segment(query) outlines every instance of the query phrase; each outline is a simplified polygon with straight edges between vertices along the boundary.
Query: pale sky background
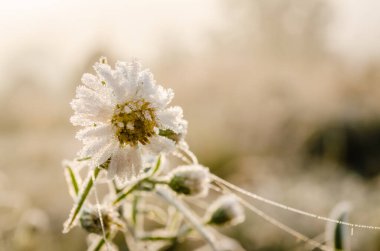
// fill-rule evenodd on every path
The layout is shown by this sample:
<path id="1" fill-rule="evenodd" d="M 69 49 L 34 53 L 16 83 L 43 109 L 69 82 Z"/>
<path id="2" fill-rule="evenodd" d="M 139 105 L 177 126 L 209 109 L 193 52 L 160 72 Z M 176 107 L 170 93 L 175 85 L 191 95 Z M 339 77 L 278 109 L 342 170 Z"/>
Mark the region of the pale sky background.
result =
<path id="1" fill-rule="evenodd" d="M 99 42 L 118 53 L 118 58 L 128 58 L 133 54 L 148 63 L 159 55 L 159 48 L 169 40 L 175 41 L 187 50 L 199 51 L 208 43 L 204 38 L 210 31 L 222 29 L 228 19 L 220 6 L 220 2 L 215 0 L 172 0 L 150 1 L 146 0 L 134 1 L 121 0 L 105 1 L 98 0 L 74 1 L 42 0 L 14 0 L 12 1 L 0 1 L 0 72 L 1 86 L 7 85 L 7 81 L 4 77 L 11 66 L 19 63 L 26 72 L 31 65 L 36 66 L 48 76 L 55 77 L 60 74 L 67 74 L 56 70 L 76 63 L 76 57 L 91 52 Z M 360 63 L 380 58 L 380 16 L 378 12 L 380 8 L 380 2 L 375 0 L 358 1 L 354 0 L 328 0 L 332 7 L 333 17 L 330 21 L 326 42 L 329 48 L 350 62 Z M 32 51 L 38 53 L 38 57 L 16 58 L 13 55 L 21 55 L 24 50 L 26 54 Z M 34 58 L 35 62 L 25 62 Z"/>
<path id="2" fill-rule="evenodd" d="M 217 29 L 223 23 L 221 19 L 216 1 L 191 0 L 131 1 L 121 0 L 103 1 L 99 0 L 91 1 L 25 0 L 16 0 L 14 1 L 0 1 L 0 80 L 13 64 L 23 64 L 27 68 L 31 65 L 30 62 L 23 62 L 23 58 L 14 58 L 14 54 L 24 50 L 27 54 L 30 50 L 37 52 L 39 58 L 35 57 L 33 65 L 39 65 L 45 74 L 50 70 L 52 75 L 61 73 L 56 69 L 64 69 L 66 65 L 76 63 L 77 56 L 83 56 L 96 49 L 98 45 L 103 43 L 106 47 L 118 53 L 118 59 L 128 59 L 132 53 L 146 63 L 152 60 L 159 54 L 159 49 L 165 40 L 174 39 L 188 50 L 200 50 L 203 45 L 202 37 L 204 32 L 210 29 Z M 45 54 L 49 61 L 54 60 L 54 66 L 43 59 Z M 0 85 L 6 85 L 6 81 L 2 81 Z M 31 57 L 25 57 L 28 61 Z"/>

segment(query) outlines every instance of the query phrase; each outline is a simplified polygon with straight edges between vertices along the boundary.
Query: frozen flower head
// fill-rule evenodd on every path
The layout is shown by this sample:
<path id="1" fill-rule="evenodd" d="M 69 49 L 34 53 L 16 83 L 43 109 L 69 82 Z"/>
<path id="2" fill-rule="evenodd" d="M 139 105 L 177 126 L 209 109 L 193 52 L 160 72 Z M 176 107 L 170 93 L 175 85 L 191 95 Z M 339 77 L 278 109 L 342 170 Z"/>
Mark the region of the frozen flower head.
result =
<path id="1" fill-rule="evenodd" d="M 235 225 L 240 223 L 244 221 L 245 217 L 243 208 L 236 197 L 232 195 L 224 195 L 215 201 L 210 207 L 207 212 L 208 222 L 209 224 L 220 225 Z"/>
<path id="2" fill-rule="evenodd" d="M 172 151 L 177 143 L 182 140 L 187 128 L 187 123 L 183 118 L 182 109 L 178 107 L 168 107 L 174 95 L 172 89 L 166 89 L 156 83 L 149 70 L 141 70 L 141 64 L 135 60 L 129 63 L 117 62 L 113 70 L 104 59 L 94 65 L 97 76 L 85 73 L 82 78 L 83 85 L 77 87 L 76 98 L 70 103 L 75 113 L 71 118 L 72 124 L 86 127 L 77 133 L 77 138 L 83 141 L 84 147 L 79 153 L 80 157 L 91 157 L 90 164 L 93 167 L 99 166 L 109 160 L 108 173 L 109 178 L 117 177 L 119 181 L 125 181 L 129 178 L 137 175 L 143 164 L 142 154 L 155 154 Z"/>
<path id="3" fill-rule="evenodd" d="M 206 168 L 200 165 L 188 165 L 186 166 L 180 166 L 173 170 L 169 175 L 169 180 L 168 184 L 170 188 L 174 191 L 179 194 L 183 194 L 189 196 L 194 196 L 203 197 L 207 195 L 209 189 L 210 177 L 208 168 Z"/>
<path id="4" fill-rule="evenodd" d="M 80 224 L 87 232 L 101 235 L 103 232 L 103 227 L 105 232 L 109 231 L 112 225 L 118 225 L 118 214 L 110 209 L 106 208 L 107 207 L 101 206 L 99 209 L 95 206 L 90 206 L 85 208 L 84 208 L 79 218 Z M 100 209 L 100 214 L 102 218 L 102 222 L 99 215 L 99 211 Z"/>

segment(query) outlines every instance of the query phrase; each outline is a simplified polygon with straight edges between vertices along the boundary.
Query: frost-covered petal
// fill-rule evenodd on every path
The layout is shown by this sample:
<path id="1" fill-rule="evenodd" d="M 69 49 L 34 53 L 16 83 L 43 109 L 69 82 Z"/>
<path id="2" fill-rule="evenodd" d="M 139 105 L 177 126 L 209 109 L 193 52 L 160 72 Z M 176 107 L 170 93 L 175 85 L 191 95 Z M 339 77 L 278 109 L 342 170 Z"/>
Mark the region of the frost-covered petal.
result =
<path id="1" fill-rule="evenodd" d="M 147 69 L 139 73 L 138 80 L 139 86 L 141 94 L 145 96 L 143 97 L 148 97 L 155 94 L 156 90 L 156 86 L 155 81 L 153 77 L 153 74 Z"/>
<path id="2" fill-rule="evenodd" d="M 148 101 L 155 107 L 159 109 L 163 109 L 164 108 L 170 103 L 174 96 L 174 94 L 173 90 L 169 88 L 167 89 L 166 89 L 159 85 L 156 85 L 154 88 L 154 93 L 153 93 L 149 95 L 144 95 L 144 98 Z"/>
<path id="3" fill-rule="evenodd" d="M 161 126 L 165 129 L 169 129 L 177 133 L 185 133 L 187 129 L 187 123 L 188 122 L 183 119 L 183 112 L 182 108 L 178 106 L 173 106 L 175 107 L 170 107 L 167 109 L 158 111 L 157 114 L 158 119 L 160 122 Z"/>
<path id="4" fill-rule="evenodd" d="M 115 65 L 115 68 L 118 73 L 125 79 L 127 80 L 128 78 L 128 66 L 126 62 L 118 61 L 117 61 Z"/>
<path id="5" fill-rule="evenodd" d="M 103 88 L 103 86 L 102 84 L 96 76 L 92 74 L 86 73 L 82 75 L 81 82 L 88 87 L 94 90 L 99 90 Z"/>
<path id="6" fill-rule="evenodd" d="M 128 81 L 129 81 L 131 85 L 137 85 L 138 83 L 138 79 L 139 73 L 141 69 L 141 64 L 135 58 L 128 66 Z"/>
<path id="7" fill-rule="evenodd" d="M 113 179 L 117 174 L 119 177 L 120 178 L 125 177 L 125 179 L 127 175 L 125 172 L 125 175 L 122 175 L 123 170 L 127 171 L 126 170 L 127 160 L 127 150 L 122 148 L 118 148 L 120 149 L 117 149 L 113 155 L 112 155 L 110 164 L 107 171 L 108 172 L 107 175 L 109 179 Z"/>
<path id="8" fill-rule="evenodd" d="M 99 139 L 95 139 L 91 141 L 86 141 L 86 142 L 81 150 L 78 154 L 81 158 L 91 157 L 95 154 L 100 151 L 102 147 L 110 142 L 110 139 L 108 138 L 101 138 Z"/>
<path id="9" fill-rule="evenodd" d="M 106 110 L 101 110 L 103 111 L 99 111 L 97 114 L 83 113 L 77 113 L 73 115 L 70 119 L 71 123 L 75 126 L 79 125 L 82 126 L 91 126 L 108 122 L 112 113 L 110 115 L 110 112 Z"/>
<path id="10" fill-rule="evenodd" d="M 97 92 L 85 86 L 78 86 L 76 92 L 76 98 L 70 103 L 73 110 L 77 113 L 81 113 L 96 116 L 108 115 L 112 114 L 112 104 L 105 99 L 107 97 L 104 97 Z"/>
<path id="11" fill-rule="evenodd" d="M 85 101 L 82 99 L 75 99 L 70 103 L 72 107 L 76 114 L 81 114 L 86 117 L 86 116 L 90 118 L 92 117 L 94 121 L 107 121 L 112 115 L 113 110 L 112 109 L 108 104 L 96 103 L 95 101 L 89 102 L 91 101 Z"/>
<path id="12" fill-rule="evenodd" d="M 107 161 L 112 155 L 112 154 L 118 146 L 117 142 L 113 140 L 107 144 L 103 146 L 101 149 L 92 156 L 90 162 L 91 162 L 91 166 L 94 167 L 101 165 Z"/>
<path id="13" fill-rule="evenodd" d="M 82 85 L 83 86 L 78 86 L 76 90 L 76 99 L 73 100 L 78 100 L 82 102 L 83 105 L 88 105 L 90 104 L 100 106 L 105 105 L 109 105 L 109 103 L 102 95 L 95 91 L 87 87 Z M 75 110 L 75 107 L 72 108 Z"/>
<path id="14" fill-rule="evenodd" d="M 119 184 L 126 184 L 124 183 L 132 178 L 137 177 L 139 172 L 142 168 L 142 159 L 140 149 L 137 147 L 132 147 L 128 146 L 124 148 L 120 148 L 112 155 L 110 164 L 108 170 L 108 178 L 112 179 L 114 176 Z"/>
<path id="15" fill-rule="evenodd" d="M 89 126 L 94 124 L 94 121 L 91 119 L 87 117 L 85 117 L 80 114 L 76 114 L 70 117 L 70 122 L 75 126 Z"/>
<path id="16" fill-rule="evenodd" d="M 96 71 L 101 79 L 106 82 L 106 86 L 110 88 L 113 92 L 113 94 L 115 97 L 117 101 L 121 102 L 123 99 L 125 93 L 125 89 L 120 85 L 119 80 L 117 76 L 113 71 L 109 65 L 100 63 L 96 63 L 94 66 L 95 71 Z"/>
<path id="17" fill-rule="evenodd" d="M 143 147 L 152 153 L 154 154 L 158 154 L 162 152 L 166 153 L 171 151 L 175 150 L 175 143 L 174 141 L 164 137 L 160 136 L 152 136 L 154 137 L 150 138 L 150 143 Z"/>
<path id="18" fill-rule="evenodd" d="M 91 139 L 94 138 L 100 138 L 105 137 L 112 138 L 113 136 L 113 132 L 111 126 L 108 124 L 101 124 L 103 125 L 91 126 L 87 127 L 77 132 L 76 137 L 76 138 L 80 140 L 84 140 L 87 138 Z"/>
<path id="19" fill-rule="evenodd" d="M 115 65 L 116 71 L 119 76 L 120 84 L 124 89 L 124 93 L 123 102 L 134 99 L 137 93 L 137 85 L 136 80 L 133 80 L 133 77 L 129 76 L 131 75 L 131 68 L 127 63 L 118 61 Z"/>
<path id="20" fill-rule="evenodd" d="M 128 176 L 132 177 L 136 177 L 139 173 L 143 166 L 141 151 L 139 147 L 137 146 L 135 147 L 130 147 L 130 148 L 127 152 L 127 166 L 129 166 L 129 169 Z"/>

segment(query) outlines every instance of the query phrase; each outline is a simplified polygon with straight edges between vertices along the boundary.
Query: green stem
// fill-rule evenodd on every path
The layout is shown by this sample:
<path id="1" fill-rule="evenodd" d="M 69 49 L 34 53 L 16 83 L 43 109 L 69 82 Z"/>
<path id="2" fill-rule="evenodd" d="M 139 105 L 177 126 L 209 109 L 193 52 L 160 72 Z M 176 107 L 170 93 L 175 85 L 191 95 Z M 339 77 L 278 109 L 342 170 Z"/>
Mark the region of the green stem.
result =
<path id="1" fill-rule="evenodd" d="M 99 169 L 98 167 L 93 170 L 93 173 L 89 173 L 83 187 L 78 196 L 79 200 L 78 201 L 74 206 L 72 210 L 68 220 L 65 222 L 64 227 L 63 233 L 67 233 L 72 227 L 84 203 L 90 192 L 92 187 L 93 187 L 94 181 L 97 177 L 100 171 L 100 167 Z"/>
<path id="2" fill-rule="evenodd" d="M 102 247 L 103 247 L 105 243 L 105 239 L 103 238 L 101 238 L 98 242 L 96 246 L 94 247 L 93 251 L 100 251 Z M 106 235 L 107 240 L 110 236 L 110 232 L 109 231 Z"/>
<path id="3" fill-rule="evenodd" d="M 212 236 L 206 230 L 200 221 L 193 212 L 191 212 L 189 208 L 185 206 L 185 204 L 181 201 L 177 199 L 169 193 L 168 194 L 167 190 L 160 187 L 156 188 L 156 193 L 170 204 L 174 206 L 179 212 L 181 212 L 184 217 L 205 240 L 213 251 L 217 251 L 218 250 Z"/>
<path id="4" fill-rule="evenodd" d="M 177 237 L 175 236 L 144 236 L 140 238 L 140 240 L 145 241 L 163 241 L 161 240 L 173 241 L 177 239 Z"/>
<path id="5" fill-rule="evenodd" d="M 69 190 L 69 192 L 74 201 L 77 197 L 79 192 L 79 188 L 81 184 L 81 180 L 79 176 L 71 166 L 67 165 L 65 165 L 65 167 L 64 171 L 66 180 Z"/>
<path id="6" fill-rule="evenodd" d="M 112 180 L 112 184 L 116 194 L 118 194 L 124 189 L 120 189 L 118 188 L 116 183 L 115 180 Z"/>
<path id="7" fill-rule="evenodd" d="M 114 200 L 112 204 L 115 206 L 116 205 L 130 194 L 139 186 L 141 181 L 134 183 L 132 186 L 127 189 L 127 191 L 126 191 L 120 195 Z"/>
<path id="8" fill-rule="evenodd" d="M 113 202 L 112 204 L 115 206 L 116 205 L 124 199 L 135 190 L 142 187 L 140 186 L 145 182 L 152 185 L 153 186 L 148 188 L 151 189 L 157 184 L 167 184 L 167 181 L 161 180 L 156 180 L 152 179 L 149 177 L 145 177 L 140 180 L 136 181 L 133 185 L 128 188 L 127 189 L 124 193 L 120 194 Z"/>
<path id="9" fill-rule="evenodd" d="M 74 193 L 76 194 L 74 195 L 78 195 L 79 191 L 79 186 L 75 176 L 75 174 L 71 167 L 69 166 L 66 167 L 66 168 L 69 174 L 70 178 Z"/>
<path id="10" fill-rule="evenodd" d="M 160 154 L 157 160 L 156 164 L 153 170 L 151 175 L 154 175 L 159 169 L 161 165 L 161 160 L 162 156 Z"/>
<path id="11" fill-rule="evenodd" d="M 132 207 L 132 223 L 136 228 L 137 219 L 138 209 L 138 205 L 140 197 L 136 195 L 137 196 L 134 196 Z"/>

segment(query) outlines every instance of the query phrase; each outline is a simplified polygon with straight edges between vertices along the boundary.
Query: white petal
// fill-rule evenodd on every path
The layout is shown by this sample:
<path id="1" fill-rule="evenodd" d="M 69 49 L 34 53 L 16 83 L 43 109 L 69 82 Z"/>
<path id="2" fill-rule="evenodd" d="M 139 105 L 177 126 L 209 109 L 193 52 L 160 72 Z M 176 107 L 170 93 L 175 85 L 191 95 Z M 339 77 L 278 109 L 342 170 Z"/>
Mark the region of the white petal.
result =
<path id="1" fill-rule="evenodd" d="M 113 97 L 112 90 L 103 84 L 102 84 L 100 79 L 92 74 L 86 73 L 82 76 L 82 78 L 81 80 L 84 85 L 97 92 L 99 96 L 103 98 L 106 101 L 113 104 L 113 106 L 115 105 L 112 99 L 113 99 Z"/>
<path id="2" fill-rule="evenodd" d="M 116 73 L 115 75 L 114 73 L 109 65 L 100 63 L 96 63 L 94 66 L 95 71 L 97 72 L 101 79 L 105 81 L 107 87 L 111 88 L 118 102 L 122 101 L 125 94 L 125 89 L 119 84 L 119 80 Z"/>
<path id="3" fill-rule="evenodd" d="M 123 78 L 127 80 L 128 78 L 128 66 L 126 62 L 118 61 L 117 61 L 115 65 L 115 68 L 118 72 L 120 74 L 124 77 Z"/>
<path id="4" fill-rule="evenodd" d="M 159 85 L 156 85 L 154 89 L 154 93 L 149 95 L 150 96 L 145 96 L 145 99 L 150 102 L 151 104 L 157 108 L 163 109 L 164 108 L 170 103 L 174 96 L 174 94 L 173 90 L 169 88 L 167 89 L 166 89 Z"/>
<path id="5" fill-rule="evenodd" d="M 138 81 L 140 90 L 142 95 L 148 97 L 155 94 L 156 90 L 155 79 L 154 81 L 153 74 L 147 69 L 139 73 Z"/>
<path id="6" fill-rule="evenodd" d="M 99 110 L 93 113 L 87 112 L 76 112 L 70 119 L 71 123 L 74 125 L 88 126 L 92 126 L 95 124 L 109 123 L 109 121 L 112 116 L 112 112 L 106 109 L 102 110 Z"/>
<path id="7" fill-rule="evenodd" d="M 136 60 L 133 61 L 127 65 L 126 63 L 122 62 L 118 62 L 118 70 L 123 76 L 123 80 L 121 84 L 122 84 L 125 89 L 125 96 L 123 101 L 135 99 L 135 98 L 138 94 L 138 78 L 141 67 L 140 63 Z"/>
<path id="8" fill-rule="evenodd" d="M 118 184 L 124 185 L 128 181 L 129 181 L 137 176 L 142 167 L 142 161 L 140 149 L 137 147 L 132 147 L 128 146 L 124 148 L 120 148 L 113 154 L 111 158 L 111 162 L 108 171 L 108 178 L 113 179 L 111 178 L 115 177 Z"/>
<path id="9" fill-rule="evenodd" d="M 76 137 L 77 139 L 82 140 L 86 140 L 96 138 L 108 137 L 109 138 L 113 136 L 113 134 L 112 127 L 108 124 L 104 124 L 106 125 L 90 126 L 85 128 L 77 132 Z"/>
<path id="10" fill-rule="evenodd" d="M 130 174 L 131 177 L 137 177 L 137 176 L 142 168 L 143 165 L 142 160 L 141 151 L 139 147 L 131 147 L 129 151 L 128 152 L 128 159 L 131 165 Z"/>
<path id="11" fill-rule="evenodd" d="M 187 129 L 187 121 L 183 119 L 183 112 L 182 108 L 178 106 L 173 106 L 175 107 L 170 107 L 164 110 L 161 110 L 157 111 L 157 117 L 159 121 L 161 127 L 165 129 L 170 129 L 177 133 L 185 133 Z"/>
<path id="12" fill-rule="evenodd" d="M 94 90 L 98 90 L 102 89 L 103 85 L 102 84 L 97 77 L 91 74 L 87 73 L 83 74 L 83 75 L 81 79 L 81 82 L 88 87 Z"/>
<path id="13" fill-rule="evenodd" d="M 100 139 L 95 139 L 91 141 L 86 141 L 82 149 L 78 152 L 79 157 L 83 158 L 87 157 L 91 157 L 101 150 L 105 145 L 109 144 L 110 140 L 109 138 L 102 138 Z"/>
<path id="14" fill-rule="evenodd" d="M 141 65 L 138 60 L 134 59 L 128 66 L 128 72 L 127 77 L 128 75 L 128 81 L 132 84 L 136 85 L 138 80 L 138 76 L 141 69 Z"/>
<path id="15" fill-rule="evenodd" d="M 100 165 L 107 161 L 112 155 L 115 150 L 118 146 L 117 142 L 113 140 L 111 140 L 111 142 L 106 145 L 103 146 L 96 154 L 92 156 L 90 161 L 92 167 L 95 167 Z"/>
<path id="16" fill-rule="evenodd" d="M 99 102 L 103 102 L 106 103 L 105 99 L 101 95 L 101 94 L 96 91 L 89 88 L 83 85 L 81 85 L 76 88 L 76 98 L 86 100 L 91 100 Z"/>
<path id="17" fill-rule="evenodd" d="M 126 173 L 125 175 L 122 175 L 122 170 L 124 170 L 127 165 L 127 153 L 125 149 L 121 148 L 117 149 L 113 155 L 112 155 L 110 164 L 109 166 L 107 175 L 109 179 L 113 179 L 118 174 L 120 179 L 123 176 L 127 177 Z"/>
<path id="18" fill-rule="evenodd" d="M 112 113 L 113 109 L 107 104 L 95 101 L 95 100 L 90 101 L 90 100 L 77 99 L 73 99 L 70 104 L 73 110 L 77 113 L 91 114 L 96 116 L 99 114 L 108 113 Z"/>
<path id="19" fill-rule="evenodd" d="M 76 114 L 70 117 L 70 122 L 75 126 L 90 126 L 94 124 L 94 121 L 91 119 L 87 117 L 83 116 L 80 114 Z"/>
<path id="20" fill-rule="evenodd" d="M 146 149 L 154 154 L 158 154 L 162 152 L 170 152 L 174 150 L 175 150 L 175 143 L 174 141 L 164 137 L 160 136 L 154 136 L 150 138 L 150 142 L 148 145 L 144 146 L 145 148 Z"/>

